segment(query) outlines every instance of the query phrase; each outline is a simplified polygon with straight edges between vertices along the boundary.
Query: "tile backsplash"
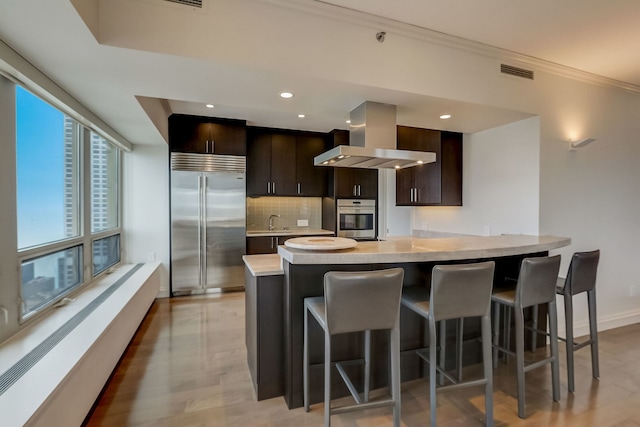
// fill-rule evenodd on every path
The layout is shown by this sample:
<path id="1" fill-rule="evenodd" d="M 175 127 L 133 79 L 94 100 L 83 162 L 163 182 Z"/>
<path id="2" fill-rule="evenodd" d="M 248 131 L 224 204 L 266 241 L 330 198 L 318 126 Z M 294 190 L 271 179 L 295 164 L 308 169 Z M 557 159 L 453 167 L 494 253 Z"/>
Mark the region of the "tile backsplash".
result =
<path id="1" fill-rule="evenodd" d="M 322 198 L 318 197 L 259 197 L 257 198 L 247 198 L 247 231 L 259 231 L 268 229 L 270 215 L 280 215 L 280 218 L 274 218 L 273 223 L 276 229 L 282 230 L 285 227 L 291 230 L 298 228 L 311 229 L 322 229 Z M 308 220 L 308 226 L 298 227 L 297 220 Z"/>

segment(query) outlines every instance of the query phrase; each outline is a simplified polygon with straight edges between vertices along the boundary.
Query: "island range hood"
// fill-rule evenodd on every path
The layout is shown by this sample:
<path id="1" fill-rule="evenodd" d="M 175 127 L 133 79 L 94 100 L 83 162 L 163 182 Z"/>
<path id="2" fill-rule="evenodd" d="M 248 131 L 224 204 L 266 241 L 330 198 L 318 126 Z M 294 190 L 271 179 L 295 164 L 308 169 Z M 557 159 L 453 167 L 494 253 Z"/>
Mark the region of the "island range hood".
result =
<path id="1" fill-rule="evenodd" d="M 436 154 L 431 152 L 400 150 L 396 149 L 397 132 L 396 127 L 396 106 L 387 104 L 366 101 L 350 112 L 351 126 L 349 141 L 349 145 L 340 145 L 319 155 L 314 158 L 314 165 L 319 166 L 363 168 L 374 169 L 400 169 L 436 161 Z"/>

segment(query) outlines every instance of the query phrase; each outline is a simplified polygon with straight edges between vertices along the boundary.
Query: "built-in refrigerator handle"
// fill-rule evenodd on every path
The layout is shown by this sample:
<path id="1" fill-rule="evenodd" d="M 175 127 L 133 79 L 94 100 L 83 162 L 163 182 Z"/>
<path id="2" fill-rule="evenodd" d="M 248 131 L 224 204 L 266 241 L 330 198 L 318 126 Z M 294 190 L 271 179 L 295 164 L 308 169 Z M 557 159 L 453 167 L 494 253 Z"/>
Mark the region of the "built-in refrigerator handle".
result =
<path id="1" fill-rule="evenodd" d="M 201 252 L 203 261 L 202 266 L 202 271 L 201 286 L 204 290 L 206 287 L 208 282 L 207 273 L 207 255 L 208 250 L 207 245 L 207 227 L 208 223 L 207 200 L 207 196 L 208 178 L 205 174 L 202 178 L 202 197 L 201 201 L 202 211 L 202 218 L 201 225 L 203 232 L 203 244 L 201 247 Z"/>
<path id="2" fill-rule="evenodd" d="M 198 174 L 197 181 L 197 187 L 198 209 L 198 214 L 197 223 L 198 231 L 197 229 L 198 243 L 198 248 L 201 249 L 202 247 L 202 190 L 202 176 Z M 198 257 L 198 283 L 201 287 L 202 283 L 203 259 L 200 249 Z"/>

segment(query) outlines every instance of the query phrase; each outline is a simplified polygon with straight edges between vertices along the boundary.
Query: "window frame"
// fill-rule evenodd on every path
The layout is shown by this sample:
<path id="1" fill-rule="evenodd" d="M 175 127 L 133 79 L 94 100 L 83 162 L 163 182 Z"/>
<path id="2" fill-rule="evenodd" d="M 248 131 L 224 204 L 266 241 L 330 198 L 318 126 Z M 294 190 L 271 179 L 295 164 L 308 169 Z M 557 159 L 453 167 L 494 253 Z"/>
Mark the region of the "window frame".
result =
<path id="1" fill-rule="evenodd" d="M 123 246 L 122 225 L 122 167 L 123 149 L 105 137 L 100 133 L 88 127 L 53 104 L 26 85 L 18 82 L 13 83 L 32 94 L 73 120 L 74 131 L 77 154 L 77 186 L 79 235 L 20 249 L 16 247 L 17 255 L 18 283 L 18 324 L 22 325 L 40 317 L 51 310 L 59 301 L 82 290 L 89 284 L 107 274 L 122 263 Z M 25 312 L 24 293 L 22 282 L 22 263 L 28 261 L 76 247 L 80 246 L 82 263 L 80 267 L 81 282 L 59 294 L 30 311 Z M 92 208 L 91 203 L 91 135 L 93 131 L 116 149 L 116 180 L 117 226 L 112 228 L 94 233 L 91 232 Z M 99 273 L 94 274 L 93 263 L 93 245 L 95 241 L 119 234 L 119 246 L 118 261 Z M 17 147 L 17 138 L 13 143 Z M 17 104 L 14 99 L 14 109 Z"/>

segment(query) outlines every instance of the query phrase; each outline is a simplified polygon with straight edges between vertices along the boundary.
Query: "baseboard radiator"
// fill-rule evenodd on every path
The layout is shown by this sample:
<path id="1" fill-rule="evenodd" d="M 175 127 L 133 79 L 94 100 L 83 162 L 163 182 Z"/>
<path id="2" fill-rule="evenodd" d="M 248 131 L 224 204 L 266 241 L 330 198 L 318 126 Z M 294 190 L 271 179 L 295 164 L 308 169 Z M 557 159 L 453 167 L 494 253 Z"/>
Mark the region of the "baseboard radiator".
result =
<path id="1" fill-rule="evenodd" d="M 0 373 L 0 426 L 80 426 L 96 400 L 159 291 L 161 279 L 161 268 L 159 262 L 122 267 L 101 285 L 97 285 L 77 297 L 63 321 L 36 345 L 27 345 L 34 338 L 25 331 L 26 338 L 19 336 L 11 339 L 0 347 L 0 351 L 14 351 L 24 345 L 29 350 L 7 369 Z"/>

